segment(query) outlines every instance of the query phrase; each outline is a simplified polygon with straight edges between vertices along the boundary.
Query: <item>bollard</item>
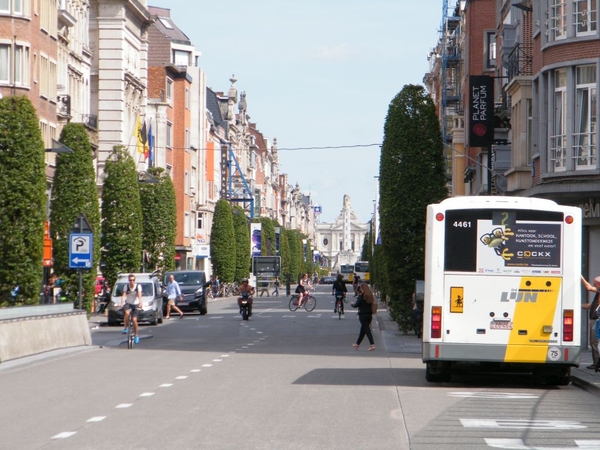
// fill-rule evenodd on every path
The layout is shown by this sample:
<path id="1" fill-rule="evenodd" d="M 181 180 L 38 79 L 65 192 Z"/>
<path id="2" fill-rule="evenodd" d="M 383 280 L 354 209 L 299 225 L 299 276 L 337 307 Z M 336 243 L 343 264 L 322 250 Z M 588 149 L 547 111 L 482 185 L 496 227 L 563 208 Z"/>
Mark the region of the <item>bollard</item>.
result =
<path id="1" fill-rule="evenodd" d="M 286 283 L 286 296 L 290 296 L 291 292 L 291 284 L 288 280 Z"/>

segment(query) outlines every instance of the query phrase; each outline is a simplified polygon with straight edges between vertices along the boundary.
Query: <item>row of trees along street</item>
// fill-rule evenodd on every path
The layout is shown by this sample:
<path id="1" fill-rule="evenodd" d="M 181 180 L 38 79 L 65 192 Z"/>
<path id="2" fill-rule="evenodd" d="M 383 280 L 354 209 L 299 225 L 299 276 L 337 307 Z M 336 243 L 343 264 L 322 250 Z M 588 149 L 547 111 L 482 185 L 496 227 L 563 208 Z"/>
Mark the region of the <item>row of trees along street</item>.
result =
<path id="1" fill-rule="evenodd" d="M 439 121 L 434 103 L 424 87 L 417 85 L 405 85 L 390 103 L 384 126 L 384 138 L 380 156 L 379 189 L 380 245 L 375 245 L 376 233 L 372 230 L 367 235 L 362 257 L 370 260 L 371 278 L 384 298 L 388 302 L 392 319 L 398 323 L 400 328 L 406 330 L 412 307 L 412 297 L 416 280 L 424 279 L 426 210 L 428 204 L 440 202 L 448 196 L 444 148 Z"/>
<path id="2" fill-rule="evenodd" d="M 69 267 L 69 234 L 77 218 L 82 212 L 92 228 L 94 245 L 92 269 L 82 271 L 83 279 L 82 307 L 90 311 L 93 303 L 94 283 L 100 266 L 103 275 L 108 281 L 115 280 L 118 272 L 139 272 L 143 264 L 150 271 L 164 272 L 175 269 L 176 202 L 172 180 L 162 168 L 152 168 L 147 171 L 157 182 L 140 184 L 133 158 L 124 146 L 115 146 L 105 165 L 100 199 L 96 183 L 94 157 L 87 132 L 83 124 L 66 124 L 58 141 L 73 151 L 56 155 L 56 166 L 49 204 L 46 193 L 45 150 L 37 115 L 30 101 L 24 97 L 5 97 L 0 100 L 0 283 L 0 306 L 39 304 L 43 278 L 43 243 L 45 222 L 50 219 L 50 234 L 53 241 L 53 271 L 62 280 L 66 301 L 76 303 L 78 299 L 79 272 Z M 249 224 L 243 209 L 224 200 L 217 202 L 211 233 L 211 255 L 214 272 L 225 282 L 240 281 L 249 274 L 251 266 Z M 280 227 L 279 251 L 282 261 L 282 276 L 291 281 L 297 280 L 301 273 L 316 271 L 310 241 L 304 250 L 303 241 L 307 237 L 294 230 L 286 230 L 269 218 L 254 219 L 262 223 L 262 256 L 274 256 L 276 251 L 275 227 Z M 11 291 L 17 283 L 21 288 L 16 303 L 11 300 Z M 142 253 L 148 260 L 142 263 Z"/>
<path id="3" fill-rule="evenodd" d="M 229 202 L 225 200 L 217 201 L 211 232 L 211 259 L 214 273 L 218 275 L 223 282 L 239 282 L 249 274 L 251 263 L 249 223 L 244 211 L 240 206 L 231 206 Z M 279 255 L 281 259 L 281 274 L 283 280 L 288 280 L 293 283 L 298 280 L 301 274 L 305 272 L 311 274 L 316 271 L 323 271 L 320 267 L 315 266 L 312 246 L 307 237 L 296 230 L 282 228 L 277 221 L 267 217 L 261 217 L 250 220 L 261 223 L 261 256 L 272 256 Z M 278 254 L 276 241 L 276 227 L 280 228 Z M 305 239 L 307 243 L 305 250 L 304 245 Z"/>

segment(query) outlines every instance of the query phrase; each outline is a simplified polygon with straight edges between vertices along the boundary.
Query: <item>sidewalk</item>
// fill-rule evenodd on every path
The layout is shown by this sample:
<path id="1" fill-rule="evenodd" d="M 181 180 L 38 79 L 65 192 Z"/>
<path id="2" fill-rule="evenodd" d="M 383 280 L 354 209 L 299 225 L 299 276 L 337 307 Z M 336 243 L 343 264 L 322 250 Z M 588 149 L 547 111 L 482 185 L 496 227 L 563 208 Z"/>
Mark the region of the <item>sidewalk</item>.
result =
<path id="1" fill-rule="evenodd" d="M 413 332 L 406 334 L 398 330 L 397 324 L 389 318 L 388 310 L 380 304 L 377 315 L 377 321 L 386 350 L 390 353 L 416 353 L 421 354 L 421 342 Z M 571 380 L 573 384 L 587 391 L 600 395 L 600 375 L 589 369 L 586 368 L 592 364 L 592 357 L 591 350 L 584 349 L 581 353 L 579 368 L 571 368 Z"/>

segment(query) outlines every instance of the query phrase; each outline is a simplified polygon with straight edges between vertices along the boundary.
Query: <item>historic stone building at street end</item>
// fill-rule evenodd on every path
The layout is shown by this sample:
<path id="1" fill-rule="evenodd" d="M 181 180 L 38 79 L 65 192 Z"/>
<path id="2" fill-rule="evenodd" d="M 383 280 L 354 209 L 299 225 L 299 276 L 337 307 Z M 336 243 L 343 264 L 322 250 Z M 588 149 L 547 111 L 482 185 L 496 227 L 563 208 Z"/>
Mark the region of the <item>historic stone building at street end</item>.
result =
<path id="1" fill-rule="evenodd" d="M 365 236 L 369 230 L 369 223 L 360 222 L 351 207 L 349 195 L 344 195 L 343 200 L 343 206 L 339 215 L 333 223 L 316 223 L 316 231 L 315 250 L 328 261 L 332 273 L 339 271 L 340 265 L 347 264 L 352 264 L 360 259 L 363 244 Z"/>

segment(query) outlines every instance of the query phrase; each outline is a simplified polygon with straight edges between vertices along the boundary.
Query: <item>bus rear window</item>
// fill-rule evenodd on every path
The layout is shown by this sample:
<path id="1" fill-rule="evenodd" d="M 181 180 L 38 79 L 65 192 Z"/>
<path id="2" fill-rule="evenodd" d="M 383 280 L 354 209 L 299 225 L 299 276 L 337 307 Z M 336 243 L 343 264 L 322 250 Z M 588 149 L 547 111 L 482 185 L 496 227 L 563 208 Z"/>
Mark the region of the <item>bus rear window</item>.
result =
<path id="1" fill-rule="evenodd" d="M 445 232 L 444 247 L 444 270 L 455 272 L 492 273 L 499 274 L 530 273 L 544 269 L 551 270 L 555 273 L 561 273 L 561 249 L 563 214 L 559 212 L 522 210 L 469 209 L 471 210 L 447 210 L 444 225 Z"/>

